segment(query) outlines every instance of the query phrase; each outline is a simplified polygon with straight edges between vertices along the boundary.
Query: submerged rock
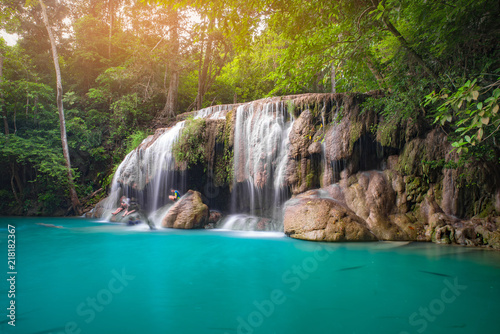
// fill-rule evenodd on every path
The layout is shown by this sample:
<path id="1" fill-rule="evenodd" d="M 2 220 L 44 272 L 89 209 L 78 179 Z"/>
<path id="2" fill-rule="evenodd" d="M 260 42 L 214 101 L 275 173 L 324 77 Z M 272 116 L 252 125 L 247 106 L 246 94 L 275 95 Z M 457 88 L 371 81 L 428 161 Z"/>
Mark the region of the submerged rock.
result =
<path id="1" fill-rule="evenodd" d="M 207 205 L 203 203 L 201 195 L 198 191 L 189 190 L 180 200 L 171 207 L 162 221 L 162 226 L 168 228 L 189 229 L 202 228 L 207 224 L 209 216 L 209 210 Z"/>
<path id="2" fill-rule="evenodd" d="M 306 195 L 299 198 L 292 199 L 286 203 L 284 218 L 284 230 L 286 234 L 294 238 L 307 240 L 320 241 L 373 241 L 378 239 L 370 231 L 367 227 L 364 221 L 353 212 L 338 202 L 332 199 L 315 197 Z"/>

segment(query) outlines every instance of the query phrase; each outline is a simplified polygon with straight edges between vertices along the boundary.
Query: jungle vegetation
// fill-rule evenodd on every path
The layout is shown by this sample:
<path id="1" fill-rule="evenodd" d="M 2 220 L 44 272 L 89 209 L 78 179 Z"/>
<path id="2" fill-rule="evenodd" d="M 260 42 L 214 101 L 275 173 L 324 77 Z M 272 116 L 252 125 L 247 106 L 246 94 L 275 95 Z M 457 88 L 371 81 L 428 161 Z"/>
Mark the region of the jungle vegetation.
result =
<path id="1" fill-rule="evenodd" d="M 18 36 L 17 44 L 9 45 L 0 38 L 0 113 L 4 122 L 0 136 L 0 213 L 42 215 L 77 213 L 104 196 L 115 168 L 125 155 L 158 127 L 168 125 L 178 114 L 212 105 L 248 101 L 274 95 L 309 93 L 384 91 L 384 98 L 366 102 L 368 107 L 376 108 L 382 117 L 398 122 L 419 118 L 444 129 L 462 161 L 499 162 L 500 119 L 499 112 L 500 85 L 500 3 L 495 0 L 339 0 L 335 1 L 269 0 L 178 0 L 139 1 L 133 0 L 0 0 L 0 29 Z M 67 157 L 63 152 L 65 140 L 68 150 Z"/>

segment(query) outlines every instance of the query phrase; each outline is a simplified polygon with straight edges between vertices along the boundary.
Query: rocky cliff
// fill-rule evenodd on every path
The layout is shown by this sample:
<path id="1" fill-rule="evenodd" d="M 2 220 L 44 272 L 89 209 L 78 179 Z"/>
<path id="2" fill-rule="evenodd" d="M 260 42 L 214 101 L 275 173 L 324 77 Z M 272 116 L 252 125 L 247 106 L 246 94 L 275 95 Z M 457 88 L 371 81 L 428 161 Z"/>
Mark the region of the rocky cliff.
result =
<path id="1" fill-rule="evenodd" d="M 193 113 L 178 116 L 178 123 L 171 128 L 159 130 L 126 158 L 132 163 L 120 167 L 115 178 L 125 192 L 133 192 L 145 201 L 157 201 L 156 207 L 163 205 L 159 199 L 171 185 L 184 191 L 191 189 L 200 191 L 209 207 L 225 212 L 243 212 L 258 216 L 284 220 L 284 230 L 289 236 L 310 240 L 414 240 L 500 247 L 498 229 L 500 208 L 500 166 L 478 162 L 460 165 L 443 129 L 432 127 L 424 116 L 418 119 L 385 118 L 363 103 L 368 99 L 381 97 L 378 92 L 368 94 L 310 94 L 266 99 L 244 104 L 212 107 Z M 162 147 L 152 153 L 150 147 Z"/>

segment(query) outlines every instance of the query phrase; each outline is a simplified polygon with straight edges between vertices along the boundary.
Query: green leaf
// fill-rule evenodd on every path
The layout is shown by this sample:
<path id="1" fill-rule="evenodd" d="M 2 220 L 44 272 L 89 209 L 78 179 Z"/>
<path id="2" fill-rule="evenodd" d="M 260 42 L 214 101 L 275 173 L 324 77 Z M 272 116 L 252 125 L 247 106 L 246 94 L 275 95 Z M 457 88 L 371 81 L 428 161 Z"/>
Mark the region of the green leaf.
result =
<path id="1" fill-rule="evenodd" d="M 481 141 L 482 137 L 484 132 L 483 133 L 483 128 L 480 128 L 477 133 L 477 140 L 480 141 Z"/>
<path id="2" fill-rule="evenodd" d="M 477 109 L 480 110 L 483 108 L 483 103 L 481 102 L 480 101 L 477 105 Z"/>
<path id="3" fill-rule="evenodd" d="M 493 95 L 494 97 L 498 99 L 500 96 L 500 89 L 498 88 L 494 90 Z"/>
<path id="4" fill-rule="evenodd" d="M 471 140 L 470 136 L 466 135 L 465 138 L 465 139 L 469 144 L 471 141 Z"/>

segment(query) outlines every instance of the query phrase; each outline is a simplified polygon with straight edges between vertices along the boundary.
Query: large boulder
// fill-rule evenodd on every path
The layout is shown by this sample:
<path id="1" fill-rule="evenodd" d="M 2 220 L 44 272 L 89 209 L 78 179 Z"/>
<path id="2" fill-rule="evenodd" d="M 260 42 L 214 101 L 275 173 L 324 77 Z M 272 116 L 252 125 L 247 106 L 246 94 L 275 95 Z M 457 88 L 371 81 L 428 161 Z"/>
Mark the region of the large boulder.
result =
<path id="1" fill-rule="evenodd" d="M 203 203 L 201 195 L 198 191 L 189 190 L 178 202 L 173 205 L 162 220 L 162 226 L 167 228 L 190 229 L 203 228 L 205 224 L 207 224 L 209 216 L 209 209 L 207 205 Z"/>
<path id="2" fill-rule="evenodd" d="M 364 221 L 353 212 L 337 201 L 329 198 L 320 198 L 309 195 L 305 195 L 289 200 L 286 204 L 284 216 L 284 230 L 286 234 L 294 238 L 306 240 L 319 241 L 373 241 L 378 240 L 367 227 Z"/>
<path id="3" fill-rule="evenodd" d="M 98 202 L 93 209 L 85 213 L 85 217 L 88 218 L 102 218 L 106 210 L 107 198 L 105 198 Z"/>

